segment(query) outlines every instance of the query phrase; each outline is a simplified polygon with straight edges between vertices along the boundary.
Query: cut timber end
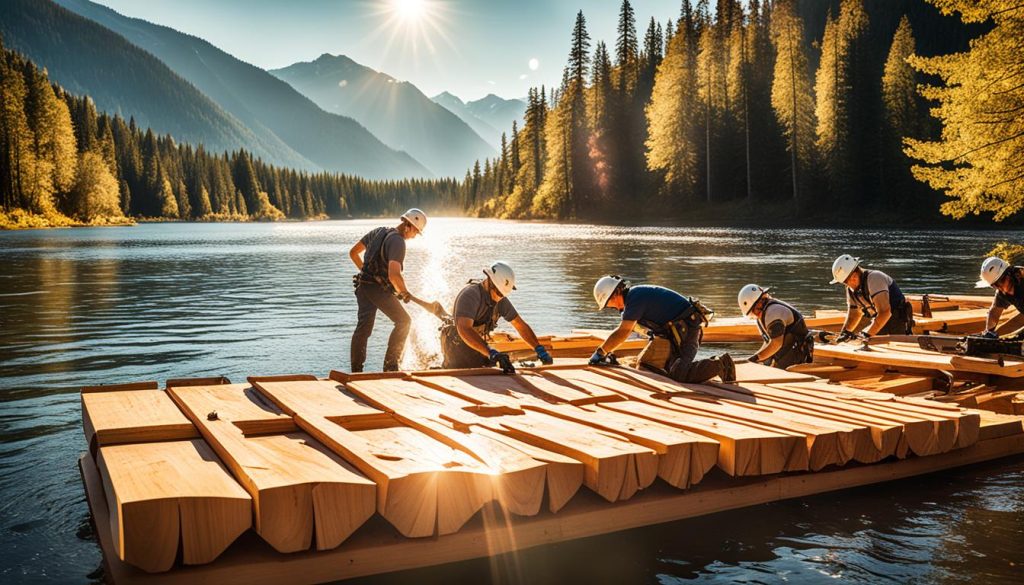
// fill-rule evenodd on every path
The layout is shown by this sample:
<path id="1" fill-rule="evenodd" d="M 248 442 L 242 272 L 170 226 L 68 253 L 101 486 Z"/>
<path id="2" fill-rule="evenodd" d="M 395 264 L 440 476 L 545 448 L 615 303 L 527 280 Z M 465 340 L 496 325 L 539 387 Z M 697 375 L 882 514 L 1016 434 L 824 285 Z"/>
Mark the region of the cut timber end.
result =
<path id="1" fill-rule="evenodd" d="M 443 441 L 444 437 L 371 405 L 335 381 L 300 379 L 278 380 L 253 380 L 260 391 L 284 410 L 291 413 L 300 426 L 373 480 L 378 487 L 375 509 L 402 534 L 409 537 L 422 537 L 455 532 L 495 495 L 490 470 L 459 449 Z M 364 377 L 364 381 L 349 381 L 350 386 L 381 383 Z"/>
<path id="2" fill-rule="evenodd" d="M 279 552 L 294 552 L 308 549 L 313 541 L 315 531 L 317 548 L 322 550 L 336 546 L 373 515 L 375 485 L 305 433 L 297 432 L 294 421 L 260 398 L 247 384 L 177 387 L 167 390 L 254 500 L 256 531 Z M 218 412 L 216 419 L 207 418 L 208 412 Z"/>
<path id="3" fill-rule="evenodd" d="M 206 444 L 198 440 L 128 445 L 112 445 L 99 448 L 97 460 L 111 512 L 111 524 L 120 559 L 150 572 L 167 571 L 173 564 L 181 541 L 183 563 L 200 564 L 212 561 L 252 524 L 251 498 L 229 475 Z"/>

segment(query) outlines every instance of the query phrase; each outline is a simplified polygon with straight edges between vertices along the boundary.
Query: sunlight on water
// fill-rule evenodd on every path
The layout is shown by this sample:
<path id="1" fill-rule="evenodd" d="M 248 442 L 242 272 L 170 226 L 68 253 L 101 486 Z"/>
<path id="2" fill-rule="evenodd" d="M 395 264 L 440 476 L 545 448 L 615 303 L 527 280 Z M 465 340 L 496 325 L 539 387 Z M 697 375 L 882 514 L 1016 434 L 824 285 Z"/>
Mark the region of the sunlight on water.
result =
<path id="1" fill-rule="evenodd" d="M 450 313 L 453 298 L 457 291 L 451 278 L 452 264 L 452 250 L 450 244 L 450 232 L 443 229 L 428 229 L 421 236 L 412 240 L 408 247 L 420 260 L 420 266 L 416 272 L 416 278 L 407 282 L 412 293 L 426 302 L 440 301 Z M 411 342 L 403 358 L 402 368 L 408 370 L 423 369 L 441 364 L 441 347 L 439 333 L 440 319 L 413 303 L 409 303 L 410 311 L 413 321 L 410 338 Z"/>

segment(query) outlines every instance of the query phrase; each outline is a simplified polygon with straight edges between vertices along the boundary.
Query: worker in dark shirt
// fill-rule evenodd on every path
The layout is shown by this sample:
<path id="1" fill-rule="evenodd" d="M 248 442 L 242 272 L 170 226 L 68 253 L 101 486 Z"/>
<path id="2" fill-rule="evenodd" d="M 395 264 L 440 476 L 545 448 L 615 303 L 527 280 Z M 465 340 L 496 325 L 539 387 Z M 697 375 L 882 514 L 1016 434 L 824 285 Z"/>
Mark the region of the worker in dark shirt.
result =
<path id="1" fill-rule="evenodd" d="M 610 307 L 621 311 L 621 321 L 619 327 L 600 345 L 590 359 L 590 365 L 601 365 L 614 362 L 613 353 L 628 337 L 637 325 L 648 331 L 654 338 L 652 344 L 659 339 L 667 340 L 671 348 L 667 361 L 657 364 L 643 363 L 665 372 L 672 378 L 680 382 L 701 383 L 719 375 L 724 382 L 735 382 L 735 367 L 731 358 L 727 353 L 715 358 L 695 360 L 702 336 L 702 328 L 706 318 L 698 305 L 676 292 L 663 287 L 648 285 L 632 286 L 618 276 L 605 276 L 598 280 L 594 288 L 594 294 L 599 310 Z"/>
<path id="2" fill-rule="evenodd" d="M 980 279 L 975 285 L 979 288 L 990 287 L 996 289 L 992 304 L 988 312 L 984 336 L 993 338 L 998 337 L 995 331 L 998 325 L 1002 313 L 1011 306 L 1015 307 L 1020 313 L 1024 315 L 1024 267 L 1014 266 L 997 257 L 990 257 L 983 262 L 980 273 Z M 1018 336 L 1024 329 L 1014 333 Z"/>
<path id="3" fill-rule="evenodd" d="M 425 227 L 427 219 L 423 211 L 413 208 L 401 216 L 401 222 L 396 228 L 379 227 L 366 234 L 350 249 L 349 256 L 359 270 L 354 280 L 356 285 L 355 293 L 358 309 L 356 327 L 351 340 L 351 372 L 362 372 L 366 356 L 367 342 L 373 330 L 377 311 L 382 311 L 394 324 L 388 343 L 383 365 L 383 371 L 397 371 L 401 361 L 412 320 L 400 302 L 408 302 L 410 298 L 403 275 L 406 241 L 420 234 Z"/>
<path id="4" fill-rule="evenodd" d="M 514 272 L 508 264 L 498 261 L 483 269 L 486 279 L 470 281 L 457 295 L 453 309 L 453 322 L 441 328 L 441 343 L 444 356 L 443 368 L 473 368 L 499 365 L 507 373 L 513 373 L 514 369 L 508 356 L 488 345 L 489 336 L 501 318 L 512 324 L 523 340 L 535 348 L 538 359 L 545 365 L 552 364 L 553 360 L 547 350 L 541 345 L 532 329 L 518 313 L 507 296 L 516 289 Z"/>
<path id="5" fill-rule="evenodd" d="M 912 306 L 893 279 L 883 272 L 863 268 L 859 259 L 845 254 L 835 260 L 832 267 L 833 278 L 829 284 L 841 284 L 845 286 L 848 309 L 841 333 L 834 340 L 839 343 L 856 337 L 865 339 L 878 335 L 911 335 L 914 324 Z M 863 317 L 868 317 L 870 321 L 859 334 L 855 333 Z"/>
<path id="6" fill-rule="evenodd" d="M 764 344 L 746 361 L 755 363 L 759 362 L 781 369 L 785 369 L 792 365 L 811 362 L 813 358 L 813 340 L 810 335 L 802 314 L 790 304 L 774 298 L 769 293 L 770 289 L 753 284 L 748 284 L 739 291 L 737 301 L 743 316 L 753 316 Z"/>

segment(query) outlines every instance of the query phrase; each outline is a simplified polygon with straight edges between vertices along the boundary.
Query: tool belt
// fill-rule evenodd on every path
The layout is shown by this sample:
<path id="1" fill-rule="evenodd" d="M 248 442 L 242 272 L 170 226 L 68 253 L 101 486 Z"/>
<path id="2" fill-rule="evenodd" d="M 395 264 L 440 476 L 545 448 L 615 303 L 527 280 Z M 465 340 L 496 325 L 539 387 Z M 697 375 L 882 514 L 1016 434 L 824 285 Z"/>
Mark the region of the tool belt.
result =
<path id="1" fill-rule="evenodd" d="M 678 353 L 681 351 L 683 342 L 692 327 L 700 328 L 708 322 L 707 313 L 701 310 L 696 303 L 694 303 L 673 320 L 667 323 L 656 331 L 652 331 L 651 337 L 660 337 L 668 340 L 672 345 L 674 350 Z"/>
<path id="2" fill-rule="evenodd" d="M 813 355 L 814 339 L 817 335 L 809 331 L 803 318 L 801 318 L 790 325 L 783 339 L 783 344 L 777 353 L 767 360 L 767 364 L 774 366 L 780 361 L 792 355 L 801 355 L 805 358 L 795 363 L 806 363 L 812 361 Z"/>
<path id="3" fill-rule="evenodd" d="M 379 277 L 365 277 L 362 273 L 358 273 L 352 276 L 353 288 L 357 290 L 361 284 L 376 284 L 382 287 L 386 291 L 390 292 L 393 294 L 396 292 L 391 282 L 387 279 Z"/>

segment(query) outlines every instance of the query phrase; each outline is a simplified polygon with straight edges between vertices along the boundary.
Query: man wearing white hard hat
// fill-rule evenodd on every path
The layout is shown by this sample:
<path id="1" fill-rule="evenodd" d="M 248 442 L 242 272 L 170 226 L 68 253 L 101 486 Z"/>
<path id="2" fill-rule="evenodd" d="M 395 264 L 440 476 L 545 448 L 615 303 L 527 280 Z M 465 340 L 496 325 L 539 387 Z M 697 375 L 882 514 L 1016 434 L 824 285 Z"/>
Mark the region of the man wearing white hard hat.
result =
<path id="1" fill-rule="evenodd" d="M 912 306 L 893 279 L 884 272 L 862 268 L 860 259 L 847 254 L 837 257 L 832 266 L 833 279 L 829 283 L 845 285 L 848 311 L 841 333 L 835 338 L 837 343 L 857 337 L 865 339 L 878 335 L 910 335 L 914 324 Z M 872 320 L 860 333 L 854 333 L 864 316 Z"/>
<path id="2" fill-rule="evenodd" d="M 811 362 L 813 358 L 813 340 L 802 315 L 796 308 L 789 304 L 774 298 L 769 294 L 770 288 L 765 288 L 755 284 L 748 284 L 738 292 L 738 304 L 743 316 L 753 316 L 764 343 L 747 361 L 756 363 L 760 362 L 783 370 L 792 365 Z"/>
<path id="3" fill-rule="evenodd" d="M 515 273 L 506 262 L 496 261 L 483 269 L 484 279 L 470 281 L 456 296 L 452 313 L 454 322 L 441 328 L 441 343 L 444 356 L 443 368 L 469 368 L 499 366 L 507 373 L 514 373 L 514 368 L 508 355 L 488 346 L 490 334 L 497 325 L 499 318 L 503 318 L 513 326 L 523 339 L 534 348 L 538 358 L 545 366 L 554 362 L 551 356 L 540 342 L 532 329 L 519 314 L 507 296 L 516 289 Z"/>
<path id="4" fill-rule="evenodd" d="M 992 304 L 988 313 L 984 335 L 988 337 L 997 337 L 995 330 L 999 323 L 1000 317 L 1006 308 L 1013 306 L 1024 315 L 1024 267 L 1014 266 L 997 257 L 990 257 L 983 262 L 980 273 L 980 278 L 976 285 L 979 289 L 990 287 L 996 289 Z"/>
<path id="5" fill-rule="evenodd" d="M 383 362 L 383 371 L 396 371 L 401 361 L 411 324 L 411 318 L 401 305 L 410 301 L 410 296 L 403 275 L 406 246 L 406 241 L 421 234 L 427 223 L 426 214 L 419 209 L 413 208 L 404 213 L 398 227 L 378 227 L 364 235 L 350 250 L 349 256 L 359 270 L 354 279 L 358 310 L 356 327 L 351 340 L 351 372 L 362 372 L 366 357 L 367 342 L 373 330 L 377 312 L 381 311 L 394 323 Z"/>
<path id="6" fill-rule="evenodd" d="M 719 375 L 724 382 L 735 382 L 735 367 L 728 353 L 709 359 L 696 359 L 708 310 L 701 305 L 668 288 L 650 285 L 633 286 L 619 276 L 604 276 L 596 282 L 593 293 L 599 311 L 609 307 L 619 310 L 621 314 L 620 325 L 597 349 L 589 360 L 591 365 L 615 364 L 614 352 L 629 336 L 638 324 L 652 336 L 652 340 L 641 355 L 640 363 L 653 369 L 661 371 L 680 382 L 701 383 Z M 667 359 L 655 346 L 667 344 L 669 348 Z"/>

